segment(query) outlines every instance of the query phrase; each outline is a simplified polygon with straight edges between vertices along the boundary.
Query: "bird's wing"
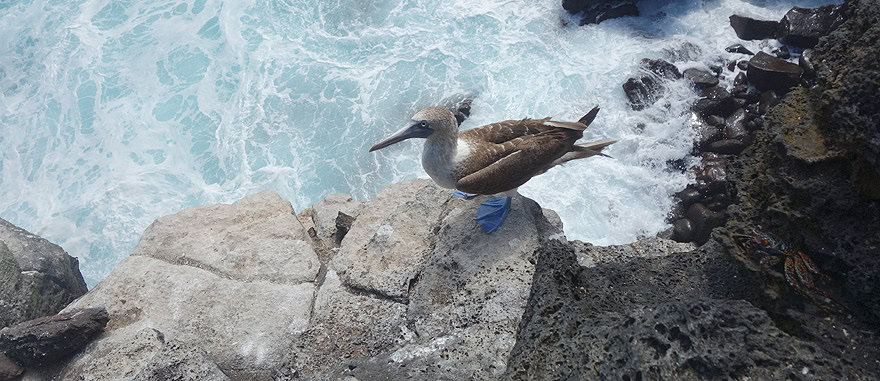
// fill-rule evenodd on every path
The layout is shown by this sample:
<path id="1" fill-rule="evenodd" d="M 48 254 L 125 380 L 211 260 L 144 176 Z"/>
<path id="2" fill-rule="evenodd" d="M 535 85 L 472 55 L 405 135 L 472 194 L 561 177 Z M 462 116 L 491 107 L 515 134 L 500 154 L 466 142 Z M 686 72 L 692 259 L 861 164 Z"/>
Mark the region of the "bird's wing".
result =
<path id="1" fill-rule="evenodd" d="M 499 144 L 507 142 L 517 138 L 530 136 L 559 129 L 567 130 L 574 134 L 582 133 L 587 126 L 581 123 L 573 122 L 554 121 L 549 118 L 542 119 L 533 119 L 509 120 L 490 124 L 480 127 L 460 132 L 459 136 L 472 141 L 478 141 Z"/>
<path id="2" fill-rule="evenodd" d="M 466 167 L 479 169 L 462 177 L 457 181 L 456 188 L 464 192 L 480 194 L 493 194 L 511 190 L 527 182 L 530 178 L 547 170 L 554 161 L 570 150 L 574 141 L 565 131 L 552 130 L 530 136 L 516 138 L 500 144 L 495 144 L 472 154 Z"/>

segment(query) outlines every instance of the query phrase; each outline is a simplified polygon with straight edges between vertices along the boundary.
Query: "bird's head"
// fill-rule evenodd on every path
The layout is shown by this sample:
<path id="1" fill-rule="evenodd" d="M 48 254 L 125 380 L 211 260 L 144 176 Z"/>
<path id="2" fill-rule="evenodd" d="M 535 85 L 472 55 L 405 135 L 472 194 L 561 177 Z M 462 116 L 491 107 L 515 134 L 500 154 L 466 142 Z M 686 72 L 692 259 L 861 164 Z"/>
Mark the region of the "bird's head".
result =
<path id="1" fill-rule="evenodd" d="M 430 136 L 450 136 L 455 137 L 458 129 L 458 126 L 454 114 L 446 108 L 442 107 L 430 107 L 421 110 L 416 113 L 408 124 L 403 128 L 374 145 L 369 151 L 372 152 L 389 146 L 404 140 L 412 138 L 427 138 Z"/>

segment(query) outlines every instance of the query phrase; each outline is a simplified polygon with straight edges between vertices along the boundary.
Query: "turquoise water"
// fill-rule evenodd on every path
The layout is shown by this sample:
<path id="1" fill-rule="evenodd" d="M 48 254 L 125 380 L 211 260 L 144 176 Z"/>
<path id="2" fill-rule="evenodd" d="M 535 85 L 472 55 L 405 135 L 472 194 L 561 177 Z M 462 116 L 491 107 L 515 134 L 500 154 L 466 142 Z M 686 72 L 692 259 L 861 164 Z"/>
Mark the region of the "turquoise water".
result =
<path id="1" fill-rule="evenodd" d="M 521 192 L 561 214 L 568 237 L 603 244 L 622 243 L 663 230 L 672 195 L 693 179 L 668 168 L 667 161 L 688 157 L 694 132 L 686 105 L 693 93 L 683 84 L 672 84 L 665 99 L 641 113 L 628 108 L 621 86 L 642 57 L 676 57 L 681 68 L 735 57 L 722 49 L 737 40 L 726 19 L 735 12 L 777 19 L 793 2 L 755 1 L 644 2 L 642 17 L 620 19 L 581 28 L 561 10 L 559 0 L 521 1 L 393 1 L 347 0 L 325 1 L 131 1 L 0 1 L 0 208 L 1 217 L 55 242 L 80 259 L 81 269 L 90 287 L 99 282 L 135 246 L 141 233 L 155 218 L 191 206 L 236 200 L 249 193 L 274 188 L 300 211 L 330 193 L 343 192 L 366 200 L 387 184 L 413 177 L 426 177 L 419 164 L 420 144 L 409 142 L 372 154 L 366 151 L 378 139 L 401 126 L 415 110 L 466 95 L 474 98 L 472 117 L 462 125 L 467 129 L 496 120 L 551 116 L 574 121 L 596 104 L 603 108 L 585 139 L 613 137 L 621 141 L 606 151 L 616 159 L 592 158 L 554 169 L 521 188 Z M 768 43 L 748 42 L 750 49 L 769 48 Z M 802 6 L 817 6 L 817 1 L 798 1 Z"/>

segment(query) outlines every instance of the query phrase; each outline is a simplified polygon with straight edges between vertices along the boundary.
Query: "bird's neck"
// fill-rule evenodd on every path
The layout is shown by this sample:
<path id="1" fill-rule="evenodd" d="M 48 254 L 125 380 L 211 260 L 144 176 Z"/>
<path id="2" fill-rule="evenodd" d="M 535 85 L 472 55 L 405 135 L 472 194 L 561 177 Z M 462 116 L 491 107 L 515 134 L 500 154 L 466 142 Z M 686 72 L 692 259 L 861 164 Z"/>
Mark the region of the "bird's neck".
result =
<path id="1" fill-rule="evenodd" d="M 422 156 L 422 161 L 423 167 L 429 176 L 440 186 L 446 188 L 455 188 L 456 181 L 454 168 L 456 160 L 458 139 L 456 130 L 451 133 L 434 133 L 426 139 Z"/>

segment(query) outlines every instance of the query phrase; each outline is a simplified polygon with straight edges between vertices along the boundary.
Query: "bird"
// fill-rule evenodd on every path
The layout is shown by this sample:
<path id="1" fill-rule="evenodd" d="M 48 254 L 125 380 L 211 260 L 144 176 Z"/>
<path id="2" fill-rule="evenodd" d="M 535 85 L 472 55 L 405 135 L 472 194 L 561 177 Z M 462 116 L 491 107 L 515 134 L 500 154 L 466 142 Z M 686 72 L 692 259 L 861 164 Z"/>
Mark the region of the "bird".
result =
<path id="1" fill-rule="evenodd" d="M 459 132 L 459 125 L 453 113 L 445 107 L 428 107 L 416 112 L 406 126 L 375 144 L 368 151 L 373 152 L 408 139 L 425 138 L 421 161 L 423 168 L 435 183 L 441 187 L 455 190 L 455 195 L 468 198 L 478 195 L 502 195 L 490 199 L 481 204 L 475 219 L 487 234 L 501 226 L 510 208 L 511 195 L 516 193 L 517 188 L 530 180 L 554 167 L 572 160 L 587 158 L 598 155 L 609 157 L 601 152 L 617 140 L 605 139 L 583 144 L 576 144 L 599 111 L 598 105 L 577 122 L 556 121 L 551 118 L 510 120 L 502 121 Z"/>

